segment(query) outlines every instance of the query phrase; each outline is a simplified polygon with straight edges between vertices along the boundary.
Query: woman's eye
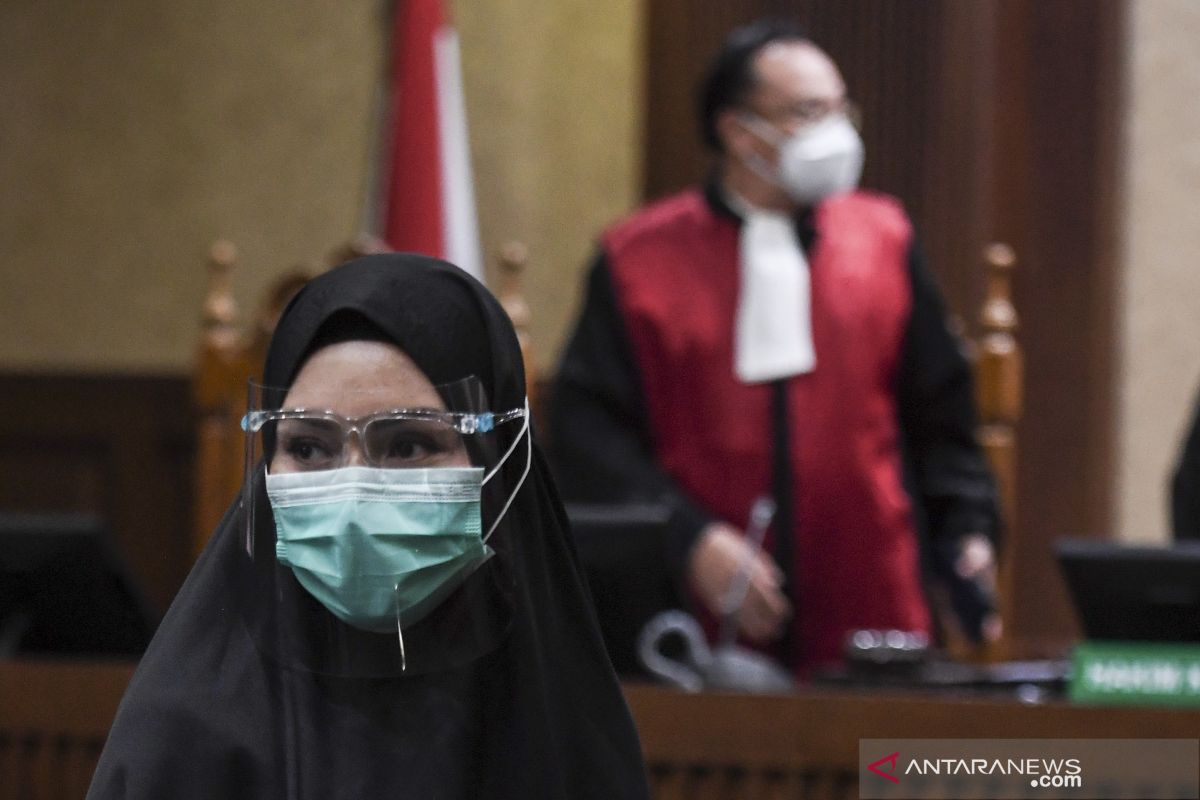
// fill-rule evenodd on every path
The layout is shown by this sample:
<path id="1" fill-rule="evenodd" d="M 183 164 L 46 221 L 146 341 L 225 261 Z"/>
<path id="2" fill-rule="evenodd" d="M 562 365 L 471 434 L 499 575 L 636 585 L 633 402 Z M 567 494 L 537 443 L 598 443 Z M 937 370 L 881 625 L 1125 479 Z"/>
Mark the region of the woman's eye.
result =
<path id="1" fill-rule="evenodd" d="M 393 439 L 390 443 L 387 452 L 387 458 L 391 460 L 410 461 L 428 458 L 439 451 L 436 445 L 430 440 L 411 437 Z"/>
<path id="2" fill-rule="evenodd" d="M 461 439 L 457 433 L 445 426 L 417 420 L 380 420 L 368 426 L 364 440 L 370 459 L 376 466 L 396 468 L 418 468 L 438 465 L 446 461 L 450 453 L 461 447 Z"/>
<path id="3" fill-rule="evenodd" d="M 332 457 L 331 450 L 327 444 L 315 439 L 303 438 L 296 438 L 288 441 L 285 447 L 285 451 L 298 462 L 303 464 L 322 463 L 329 461 Z"/>

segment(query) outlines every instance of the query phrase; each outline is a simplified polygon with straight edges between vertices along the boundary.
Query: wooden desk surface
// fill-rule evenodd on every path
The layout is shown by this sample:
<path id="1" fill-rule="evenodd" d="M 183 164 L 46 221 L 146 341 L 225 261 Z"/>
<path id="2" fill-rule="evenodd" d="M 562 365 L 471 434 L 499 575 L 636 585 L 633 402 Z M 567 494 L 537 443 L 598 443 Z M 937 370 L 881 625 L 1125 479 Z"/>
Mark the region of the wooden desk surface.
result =
<path id="1" fill-rule="evenodd" d="M 1200 738 L 1200 709 L 1076 706 L 1063 702 L 1029 705 L 1015 701 L 893 690 L 875 693 L 811 688 L 794 695 L 687 694 L 657 686 L 626 684 L 625 694 L 638 727 L 649 764 L 737 765 L 749 768 L 794 769 L 816 768 L 856 772 L 859 738 Z"/>

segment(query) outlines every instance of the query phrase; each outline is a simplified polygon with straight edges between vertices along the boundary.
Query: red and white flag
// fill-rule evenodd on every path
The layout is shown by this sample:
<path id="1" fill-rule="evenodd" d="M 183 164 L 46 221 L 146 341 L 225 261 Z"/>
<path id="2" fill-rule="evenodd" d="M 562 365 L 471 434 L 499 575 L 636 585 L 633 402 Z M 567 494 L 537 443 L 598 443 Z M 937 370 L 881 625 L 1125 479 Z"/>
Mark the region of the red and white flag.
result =
<path id="1" fill-rule="evenodd" d="M 446 259 L 483 281 L 457 34 L 448 21 L 441 0 L 397 0 L 389 103 L 391 134 L 387 150 L 383 224 L 384 238 L 395 250 L 419 252 Z"/>

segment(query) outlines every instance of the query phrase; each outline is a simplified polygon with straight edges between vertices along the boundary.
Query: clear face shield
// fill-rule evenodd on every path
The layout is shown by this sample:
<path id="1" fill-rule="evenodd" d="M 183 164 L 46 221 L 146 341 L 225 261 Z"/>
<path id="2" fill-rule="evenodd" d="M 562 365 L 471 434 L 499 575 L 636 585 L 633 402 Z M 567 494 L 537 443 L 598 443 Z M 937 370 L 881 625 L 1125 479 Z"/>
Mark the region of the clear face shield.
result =
<path id="1" fill-rule="evenodd" d="M 239 583 L 247 592 L 251 632 L 265 651 L 284 665 L 330 675 L 372 677 L 420 674 L 459 667 L 495 649 L 511 625 L 514 592 L 513 543 L 503 519 L 529 471 L 531 455 L 527 407 L 492 410 L 481 383 L 474 377 L 435 388 L 444 407 L 396 407 L 394 392 L 364 388 L 330 394 L 334 401 L 306 407 L 290 402 L 289 390 L 251 384 L 248 409 L 242 425 L 246 435 L 246 472 L 243 485 L 245 576 Z"/>

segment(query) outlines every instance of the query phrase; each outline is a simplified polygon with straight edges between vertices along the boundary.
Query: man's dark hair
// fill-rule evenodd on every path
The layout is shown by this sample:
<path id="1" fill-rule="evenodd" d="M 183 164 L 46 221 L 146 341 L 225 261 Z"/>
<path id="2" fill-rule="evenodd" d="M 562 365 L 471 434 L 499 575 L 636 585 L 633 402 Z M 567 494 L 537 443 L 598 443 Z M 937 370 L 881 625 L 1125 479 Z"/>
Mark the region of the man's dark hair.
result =
<path id="1" fill-rule="evenodd" d="M 700 87 L 698 109 L 703 142 L 713 150 L 721 151 L 722 147 L 716 128 L 717 117 L 724 109 L 742 104 L 754 84 L 753 61 L 758 52 L 767 45 L 777 41 L 810 41 L 799 25 L 785 20 L 763 19 L 738 28 L 731 32 L 710 64 Z"/>

